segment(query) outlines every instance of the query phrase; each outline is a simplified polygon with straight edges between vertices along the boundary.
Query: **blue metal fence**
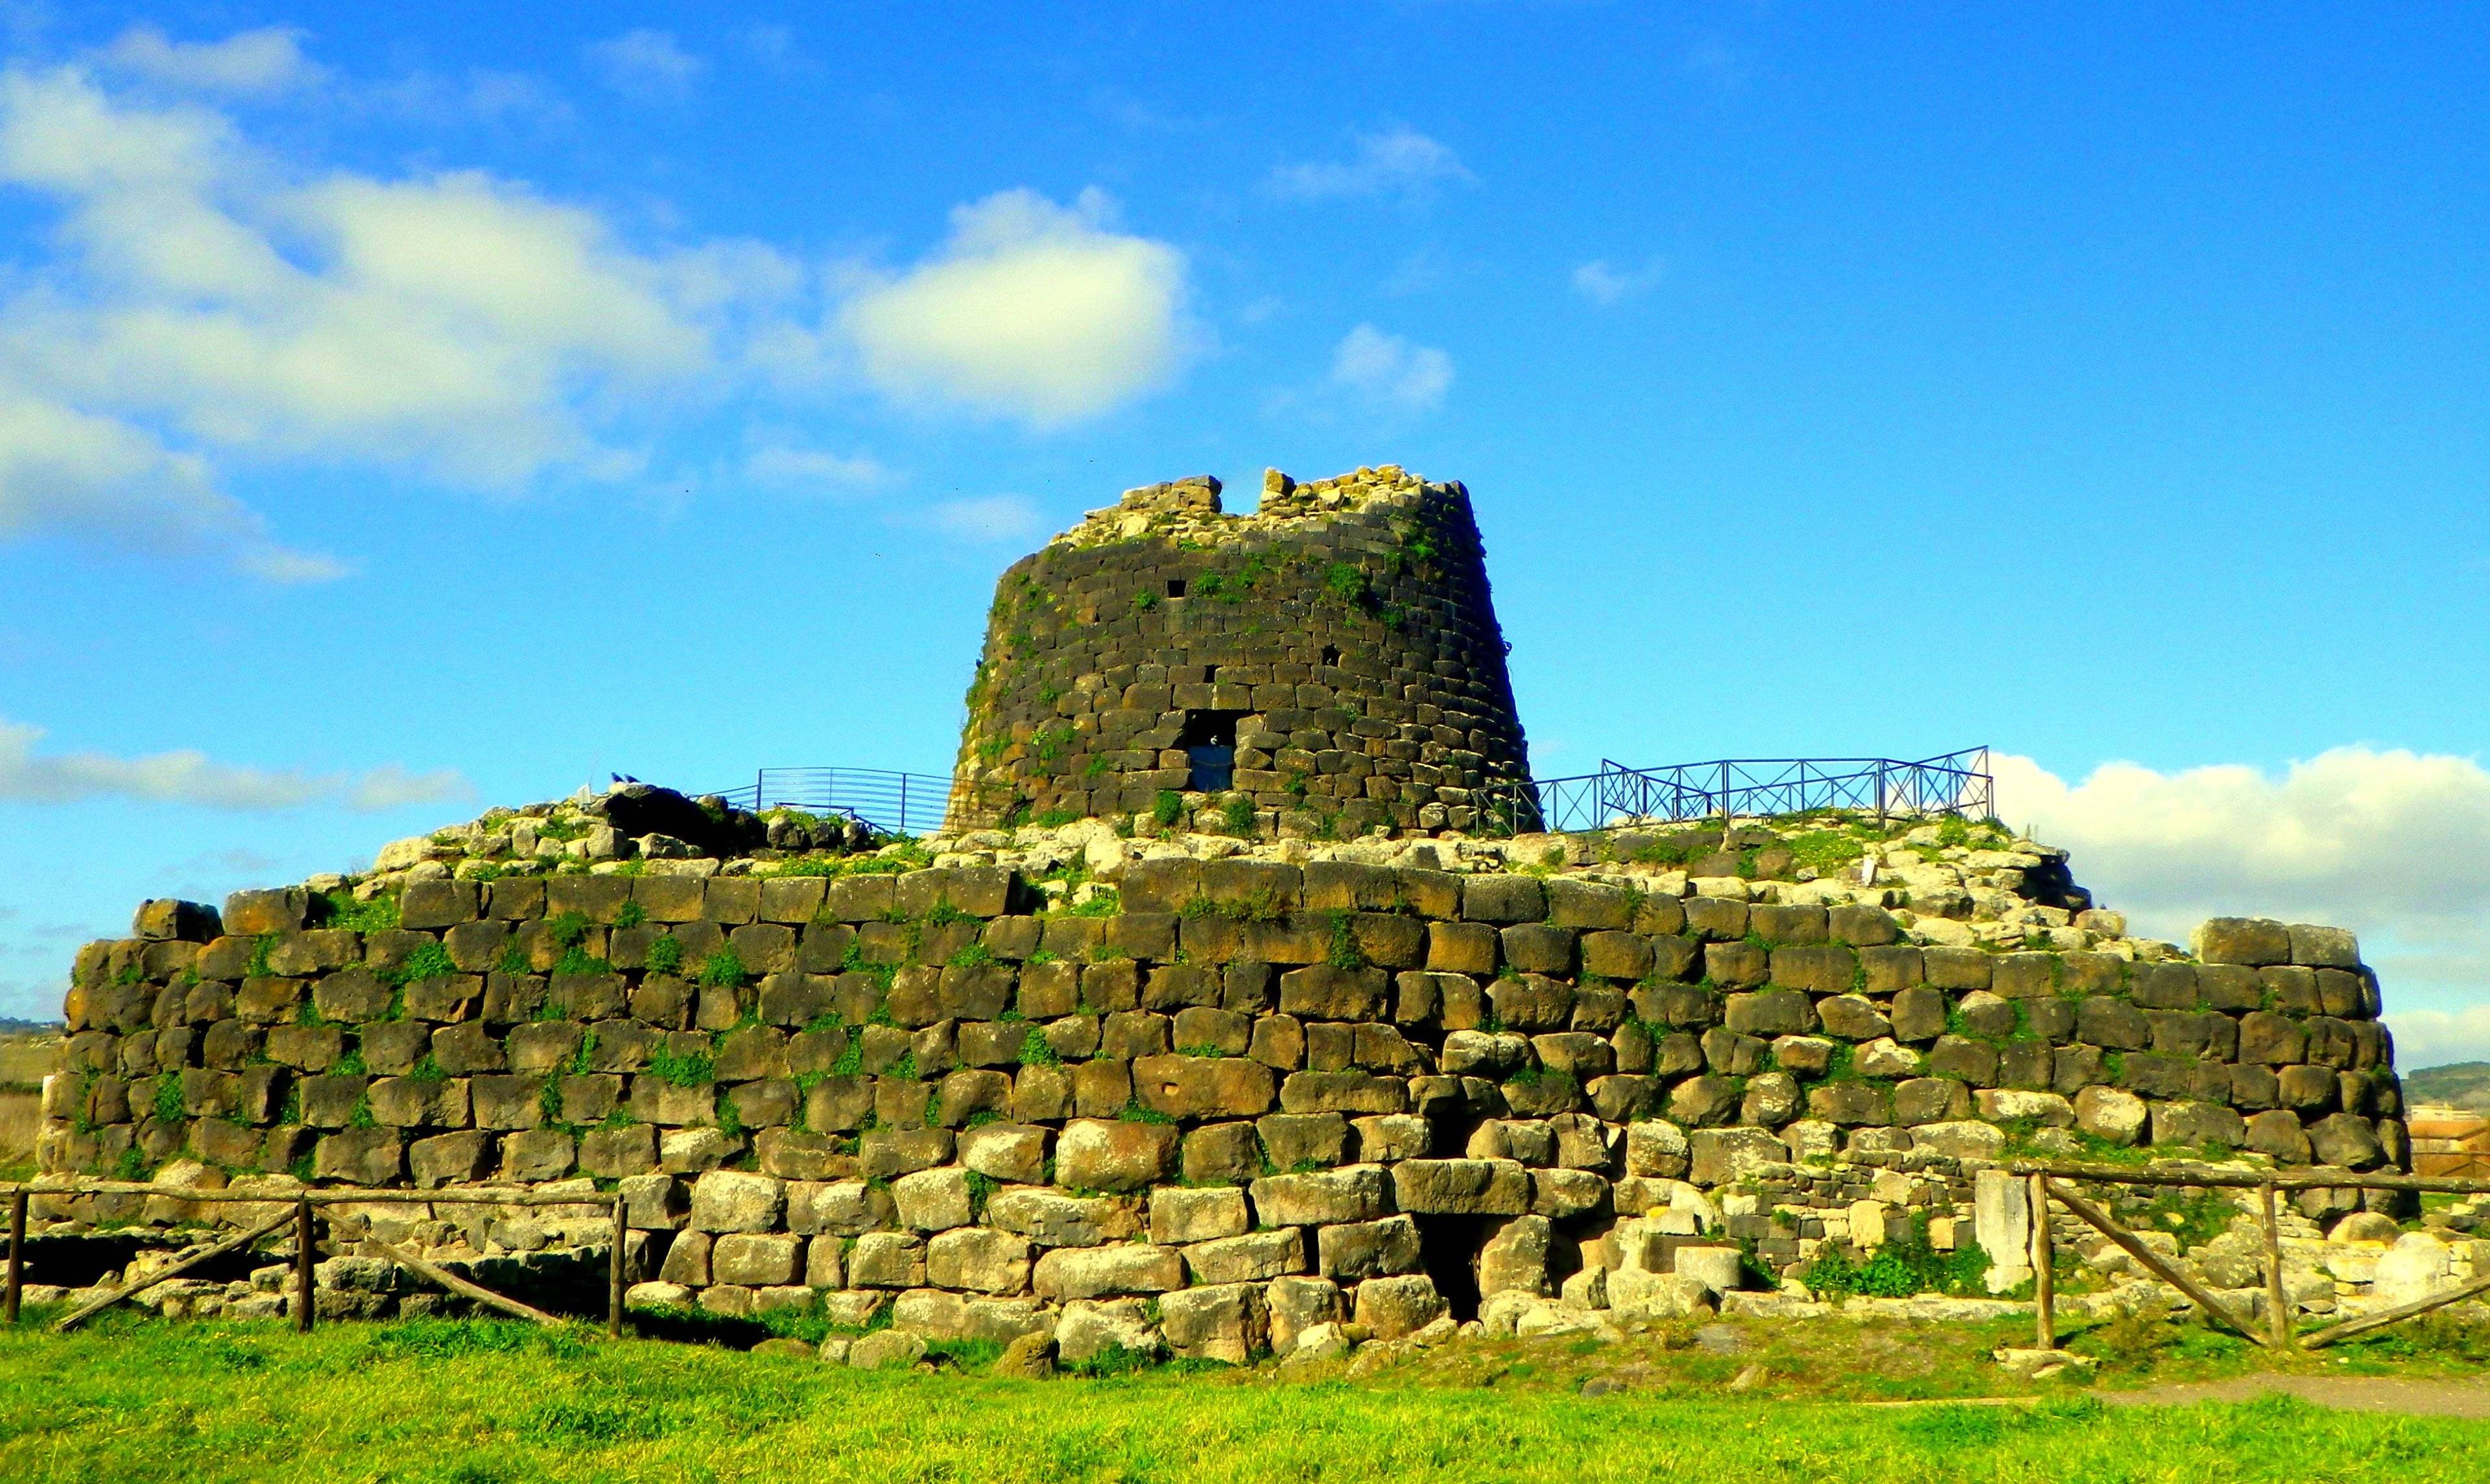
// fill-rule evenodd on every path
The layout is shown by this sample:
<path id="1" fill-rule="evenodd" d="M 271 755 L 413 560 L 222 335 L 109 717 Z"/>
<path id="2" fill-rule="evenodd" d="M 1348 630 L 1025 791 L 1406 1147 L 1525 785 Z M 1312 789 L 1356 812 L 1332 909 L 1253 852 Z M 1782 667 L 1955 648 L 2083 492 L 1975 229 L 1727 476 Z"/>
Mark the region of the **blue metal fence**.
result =
<path id="1" fill-rule="evenodd" d="M 1504 785 L 1488 790 L 1487 813 L 1503 830 L 1592 831 L 1627 823 L 1665 823 L 1737 816 L 1785 815 L 1827 810 L 1870 813 L 1881 819 L 1953 814 L 1981 819 L 1994 812 L 1994 788 L 1986 747 L 1979 747 L 1919 760 L 1881 758 L 1725 759 L 1637 769 L 1604 758 L 1599 773 Z"/>
<path id="2" fill-rule="evenodd" d="M 753 784 L 716 793 L 730 805 L 756 813 L 781 807 L 817 814 L 843 814 L 861 820 L 879 833 L 914 836 L 931 833 L 941 826 L 954 783 L 948 776 L 847 767 L 803 767 L 757 769 Z"/>
<path id="3" fill-rule="evenodd" d="M 1947 815 L 1985 818 L 1994 811 L 1994 787 L 1986 746 L 1923 759 L 1855 758 L 1724 759 L 1638 769 L 1605 759 L 1598 773 L 1499 785 L 1482 791 L 1489 827 L 1506 832 L 1596 830 L 1627 823 L 1665 823 L 1738 816 L 1786 815 L 1825 810 L 1855 812 L 1883 819 Z M 716 792 L 729 804 L 757 813 L 775 808 L 852 816 L 885 834 L 925 835 L 941 828 L 957 785 L 948 776 L 844 767 L 757 769 L 753 784 Z"/>

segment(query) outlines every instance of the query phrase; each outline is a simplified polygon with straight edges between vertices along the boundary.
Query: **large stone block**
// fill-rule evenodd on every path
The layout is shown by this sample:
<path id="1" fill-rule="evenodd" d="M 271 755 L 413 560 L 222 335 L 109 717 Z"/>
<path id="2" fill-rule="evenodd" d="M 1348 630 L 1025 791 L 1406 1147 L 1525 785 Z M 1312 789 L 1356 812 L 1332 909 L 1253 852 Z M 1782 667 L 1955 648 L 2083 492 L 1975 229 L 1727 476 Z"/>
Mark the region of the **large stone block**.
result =
<path id="1" fill-rule="evenodd" d="M 2253 966 L 2288 964 L 2293 961 L 2291 930 L 2283 924 L 2268 919 L 2215 918 L 2203 923 L 2190 937 L 2194 956 L 2207 964 L 2241 964 Z"/>
<path id="2" fill-rule="evenodd" d="M 1146 1108 L 1177 1119 L 1252 1118 L 1267 1112 L 1273 1104 L 1276 1079 L 1271 1068 L 1251 1060 L 1230 1056 L 1157 1055 L 1136 1058 L 1132 1069 L 1135 1096 Z"/>
<path id="3" fill-rule="evenodd" d="M 1091 1247 L 1064 1247 L 1047 1251 L 1034 1265 L 1033 1283 L 1037 1295 L 1057 1301 L 1092 1298 L 1113 1295 L 1139 1295 L 1167 1293 L 1186 1286 L 1185 1267 L 1177 1249 L 1143 1243 L 1120 1243 Z"/>
<path id="4" fill-rule="evenodd" d="M 1251 1219 L 1244 1192 L 1233 1187 L 1196 1187 L 1160 1186 L 1151 1190 L 1148 1204 L 1150 1240 L 1161 1244 L 1183 1244 L 1239 1236 L 1251 1230 Z"/>
<path id="5" fill-rule="evenodd" d="M 1400 1113 L 1406 1108 L 1407 1083 L 1402 1078 L 1350 1070 L 1299 1071 L 1291 1073 L 1281 1086 L 1280 1099 L 1283 1111 L 1293 1114 L 1330 1112 L 1367 1114 Z"/>
<path id="6" fill-rule="evenodd" d="M 1396 1340 L 1413 1333 L 1446 1314 L 1449 1307 L 1431 1277 L 1423 1273 L 1368 1279 L 1356 1286 L 1353 1312 L 1354 1322 L 1367 1327 L 1378 1340 Z"/>
<path id="7" fill-rule="evenodd" d="M 1168 1177 L 1175 1168 L 1180 1137 L 1174 1126 L 1119 1120 L 1081 1119 L 1067 1125 L 1057 1145 L 1057 1184 L 1069 1188 L 1113 1191 L 1140 1190 Z"/>
<path id="8" fill-rule="evenodd" d="M 1130 1202 L 1110 1197 L 1078 1197 L 1044 1188 L 1019 1187 L 997 1191 L 987 1203 L 985 1219 L 989 1225 L 1026 1235 L 1043 1246 L 1090 1246 L 1141 1234 L 1141 1220 Z"/>
<path id="9" fill-rule="evenodd" d="M 933 1236 L 926 1247 L 927 1280 L 937 1287 L 999 1295 L 1018 1294 L 1028 1290 L 1032 1271 L 1032 1246 L 1026 1237 L 989 1227 L 961 1227 Z"/>
<path id="10" fill-rule="evenodd" d="M 1415 1221 L 1405 1213 L 1368 1222 L 1335 1224 L 1317 1228 L 1317 1272 L 1324 1277 L 1346 1282 L 1416 1271 L 1421 1266 L 1420 1239 Z"/>
<path id="11" fill-rule="evenodd" d="M 1240 1282 L 1173 1292 L 1160 1301 L 1162 1333 L 1169 1350 L 1180 1358 L 1215 1360 L 1240 1366 L 1269 1347 L 1269 1318 L 1263 1288 L 1257 1284 Z"/>
<path id="12" fill-rule="evenodd" d="M 1530 1210 L 1531 1192 L 1528 1168 L 1510 1159 L 1408 1159 L 1391 1166 L 1393 1201 L 1400 1211 L 1418 1213 L 1520 1215 Z M 1349 1220 L 1357 1217 L 1341 1216 L 1332 1219 Z"/>
<path id="13" fill-rule="evenodd" d="M 1298 1227 L 1285 1227 L 1202 1241 L 1185 1246 L 1182 1251 L 1197 1284 L 1223 1284 L 1265 1280 L 1305 1271 L 1304 1242 Z"/>
<path id="14" fill-rule="evenodd" d="M 792 1235 L 746 1233 L 733 1233 L 713 1238 L 709 1258 L 711 1282 L 751 1286 L 784 1285 L 796 1281 L 802 1257 L 802 1240 Z"/>
<path id="15" fill-rule="evenodd" d="M 1370 1220 L 1393 1210 L 1393 1180 L 1380 1165 L 1354 1165 L 1331 1170 L 1266 1177 L 1252 1183 L 1252 1204 L 1259 1223 L 1262 1228 Z M 1389 1168 L 1398 1172 L 1418 1161 L 1406 1161 Z"/>
<path id="16" fill-rule="evenodd" d="M 968 1172 L 955 1166 L 912 1172 L 892 1182 L 891 1188 L 902 1225 L 922 1232 L 936 1232 L 968 1225 L 972 1218 L 972 1200 Z"/>
<path id="17" fill-rule="evenodd" d="M 785 1208 L 785 1184 L 767 1176 L 713 1169 L 700 1175 L 693 1187 L 689 1224 L 696 1230 L 711 1232 L 764 1232 L 777 1227 Z"/>
<path id="18" fill-rule="evenodd" d="M 2151 1103 L 2152 1144 L 2192 1146 L 2217 1145 L 2236 1149 L 2245 1142 L 2245 1124 L 2237 1112 L 2223 1105 L 2191 1101 L 2164 1101 Z"/>

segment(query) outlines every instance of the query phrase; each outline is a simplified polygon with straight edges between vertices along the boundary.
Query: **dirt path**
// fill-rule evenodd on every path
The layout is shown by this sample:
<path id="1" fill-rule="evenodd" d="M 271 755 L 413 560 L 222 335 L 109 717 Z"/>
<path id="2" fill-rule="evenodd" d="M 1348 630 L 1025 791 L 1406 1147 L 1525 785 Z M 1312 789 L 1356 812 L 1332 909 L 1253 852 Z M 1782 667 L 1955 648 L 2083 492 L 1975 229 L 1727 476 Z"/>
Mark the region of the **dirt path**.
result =
<path id="1" fill-rule="evenodd" d="M 2115 1406 L 2183 1406 L 2196 1403 L 2246 1401 L 2273 1391 L 2289 1394 L 2312 1403 L 2342 1410 L 2471 1418 L 2490 1418 L 2490 1382 L 2386 1377 L 2254 1374 L 2209 1382 L 2159 1385 L 2133 1390 L 2096 1390 L 2093 1394 L 2103 1404 Z"/>

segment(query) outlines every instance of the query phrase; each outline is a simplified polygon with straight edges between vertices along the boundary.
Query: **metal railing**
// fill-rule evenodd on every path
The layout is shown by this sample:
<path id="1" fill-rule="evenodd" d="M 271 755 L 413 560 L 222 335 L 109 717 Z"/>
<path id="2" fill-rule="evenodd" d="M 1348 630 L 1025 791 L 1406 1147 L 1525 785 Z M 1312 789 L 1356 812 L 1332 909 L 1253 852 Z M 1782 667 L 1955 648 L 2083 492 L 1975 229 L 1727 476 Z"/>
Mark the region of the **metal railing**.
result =
<path id="1" fill-rule="evenodd" d="M 1487 815 L 1505 831 L 1574 831 L 1746 816 L 1790 815 L 1819 811 L 1847 811 L 1888 818 L 1946 815 L 1984 818 L 1994 812 L 1994 786 L 1985 746 L 1914 761 L 1889 758 L 1725 759 L 1639 769 L 1605 759 L 1597 774 L 1498 785 L 1487 790 Z"/>
<path id="2" fill-rule="evenodd" d="M 816 814 L 841 814 L 857 819 L 882 834 L 917 836 L 940 829 L 952 795 L 953 780 L 948 776 L 844 767 L 759 768 L 751 785 L 715 792 L 730 805 L 754 813 L 782 807 Z"/>

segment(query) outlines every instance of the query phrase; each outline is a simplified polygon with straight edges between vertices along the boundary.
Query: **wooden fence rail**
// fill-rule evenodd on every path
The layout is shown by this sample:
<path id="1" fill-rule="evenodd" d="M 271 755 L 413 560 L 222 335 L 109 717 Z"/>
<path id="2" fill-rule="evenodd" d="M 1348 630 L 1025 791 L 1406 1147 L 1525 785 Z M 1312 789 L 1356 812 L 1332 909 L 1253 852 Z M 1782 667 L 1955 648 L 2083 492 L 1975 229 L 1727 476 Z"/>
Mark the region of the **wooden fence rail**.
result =
<path id="1" fill-rule="evenodd" d="M 610 1213 L 612 1242 L 608 1275 L 607 1333 L 622 1335 L 628 1205 L 623 1195 L 591 1197 L 514 1189 L 466 1188 L 423 1191 L 349 1187 L 257 1192 L 161 1186 L 138 1182 L 75 1180 L 0 1184 L 9 1201 L 5 1288 L 0 1288 L 0 1320 L 14 1326 L 19 1317 L 29 1200 L 36 1195 L 141 1194 L 190 1203 L 275 1206 L 285 1208 L 246 1231 L 186 1254 L 168 1267 L 89 1300 L 53 1325 L 55 1332 L 66 1331 L 106 1308 L 293 1224 L 296 1327 L 309 1333 L 314 1324 L 315 1213 L 318 1208 L 345 1205 L 451 1205 L 530 1208 L 570 1207 Z M 558 1317 L 488 1289 L 391 1243 L 370 1237 L 362 1240 L 388 1261 L 462 1297 L 547 1326 L 564 1324 Z"/>
<path id="2" fill-rule="evenodd" d="M 2371 1312 L 2305 1332 L 2296 1330 L 2283 1279 L 2276 1200 L 2282 1190 L 2351 1189 L 2466 1194 L 2490 1193 L 2490 1180 L 2365 1173 L 2326 1168 L 2282 1172 L 2137 1170 L 2102 1164 L 2012 1160 L 2009 1171 L 2027 1179 L 2031 1214 L 2031 1260 L 2035 1273 L 2036 1343 L 2043 1351 L 2055 1350 L 2053 1245 L 2048 1208 L 2052 1200 L 2112 1241 L 2152 1273 L 2178 1290 L 2211 1319 L 2268 1351 L 2319 1349 L 2490 1291 L 2490 1276 L 2389 1309 Z M 2257 1190 L 2269 1322 L 2261 1332 L 2215 1295 L 2157 1253 L 2072 1188 L 2071 1182 Z"/>

